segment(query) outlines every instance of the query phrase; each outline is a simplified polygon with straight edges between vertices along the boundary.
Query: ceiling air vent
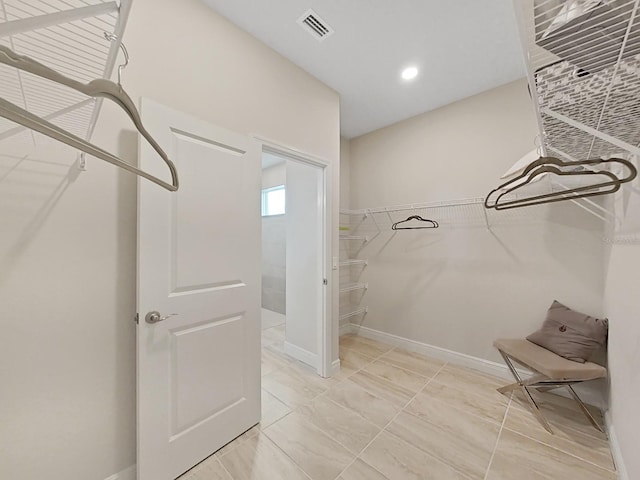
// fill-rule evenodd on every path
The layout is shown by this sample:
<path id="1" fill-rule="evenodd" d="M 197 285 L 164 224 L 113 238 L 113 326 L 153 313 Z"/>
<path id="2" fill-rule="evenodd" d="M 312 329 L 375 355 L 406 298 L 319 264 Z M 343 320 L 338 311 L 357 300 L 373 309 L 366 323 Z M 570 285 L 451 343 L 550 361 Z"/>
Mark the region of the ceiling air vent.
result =
<path id="1" fill-rule="evenodd" d="M 312 10 L 308 10 L 296 21 L 317 40 L 322 41 L 333 34 L 334 30 L 322 19 L 318 15 L 317 13 Z"/>

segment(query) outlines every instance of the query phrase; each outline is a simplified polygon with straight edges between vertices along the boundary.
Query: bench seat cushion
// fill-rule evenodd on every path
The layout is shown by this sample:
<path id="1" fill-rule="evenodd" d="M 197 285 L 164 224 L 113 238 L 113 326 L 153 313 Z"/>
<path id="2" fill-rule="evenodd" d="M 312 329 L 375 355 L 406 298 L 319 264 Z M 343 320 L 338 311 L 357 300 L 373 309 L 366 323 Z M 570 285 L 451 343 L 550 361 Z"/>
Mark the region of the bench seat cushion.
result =
<path id="1" fill-rule="evenodd" d="M 603 366 L 591 362 L 579 363 L 566 359 L 525 339 L 499 339 L 494 341 L 494 346 L 511 357 L 538 372 L 554 380 L 589 380 L 606 377 L 607 371 Z"/>

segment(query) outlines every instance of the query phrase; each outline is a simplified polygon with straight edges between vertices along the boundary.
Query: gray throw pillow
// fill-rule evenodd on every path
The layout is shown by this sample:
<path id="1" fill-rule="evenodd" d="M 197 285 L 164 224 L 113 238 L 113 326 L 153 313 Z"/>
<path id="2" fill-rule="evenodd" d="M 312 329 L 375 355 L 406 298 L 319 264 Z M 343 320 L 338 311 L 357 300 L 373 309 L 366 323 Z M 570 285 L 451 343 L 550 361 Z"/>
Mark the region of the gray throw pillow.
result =
<path id="1" fill-rule="evenodd" d="M 527 340 L 570 360 L 582 363 L 589 359 L 593 352 L 606 343 L 608 328 L 608 320 L 595 318 L 582 313 L 577 312 L 554 300 L 547 312 L 547 316 L 541 328 L 527 337 Z"/>

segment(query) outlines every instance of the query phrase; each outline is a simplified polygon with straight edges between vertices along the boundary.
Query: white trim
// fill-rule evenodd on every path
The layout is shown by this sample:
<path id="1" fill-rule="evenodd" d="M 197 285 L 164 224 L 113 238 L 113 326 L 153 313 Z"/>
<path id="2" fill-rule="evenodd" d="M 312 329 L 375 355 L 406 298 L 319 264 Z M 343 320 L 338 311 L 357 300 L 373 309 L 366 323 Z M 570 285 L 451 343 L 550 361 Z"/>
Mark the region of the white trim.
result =
<path id="1" fill-rule="evenodd" d="M 351 324 L 352 331 L 358 335 L 422 354 L 429 357 L 472 369 L 491 375 L 513 381 L 513 378 L 506 365 L 477 357 L 435 346 L 365 327 Z M 576 385 L 574 387 L 584 402 L 603 409 L 604 405 L 602 394 L 585 385 Z M 570 399 L 570 394 L 561 388 L 550 392 Z M 529 376 L 531 372 L 518 368 L 519 374 L 525 377 Z"/>
<path id="2" fill-rule="evenodd" d="M 106 478 L 105 480 L 137 480 L 137 468 L 135 464 L 134 464 L 121 471 Z"/>
<path id="3" fill-rule="evenodd" d="M 318 353 L 314 362 L 309 364 L 316 368 L 318 374 L 323 377 L 330 377 L 333 367 L 332 357 L 333 321 L 333 293 L 335 289 L 331 261 L 333 254 L 333 206 L 332 199 L 333 195 L 332 182 L 333 175 L 332 164 L 327 160 L 252 134 L 251 138 L 261 143 L 262 151 L 318 167 L 322 168 L 321 183 L 321 190 L 323 198 L 319 198 L 319 205 L 322 211 L 321 220 L 323 227 L 322 243 L 323 265 L 322 272 L 323 278 L 327 280 L 327 284 L 322 286 L 322 311 L 320 315 L 321 320 L 317 328 L 317 343 Z"/>
<path id="4" fill-rule="evenodd" d="M 314 164 L 321 167 L 327 167 L 331 165 L 331 163 L 323 158 L 306 153 L 294 148 L 254 135 L 251 136 L 253 138 L 262 144 L 263 151 L 281 156 L 283 155 L 289 158 L 305 162 Z"/>
<path id="5" fill-rule="evenodd" d="M 331 375 L 331 376 L 335 375 L 339 373 L 341 368 L 341 364 L 340 359 L 337 359 L 332 362 Z"/>
<path id="6" fill-rule="evenodd" d="M 318 355 L 290 343 L 285 340 L 284 345 L 284 352 L 288 355 L 314 368 L 317 365 Z"/>
<path id="7" fill-rule="evenodd" d="M 512 379 L 507 367 L 498 363 L 424 343 L 365 327 L 352 324 L 353 332 L 361 336 L 419 353 L 432 358 L 477 370 L 492 375 L 507 379 Z M 526 375 L 526 370 L 522 372 Z"/>
<path id="8" fill-rule="evenodd" d="M 332 353 L 333 335 L 332 294 L 333 283 L 331 265 L 331 260 L 333 256 L 332 227 L 332 196 L 331 181 L 332 175 L 331 166 L 327 164 L 315 164 L 322 167 L 322 174 L 319 179 L 319 190 L 318 203 L 321 207 L 321 215 L 319 219 L 322 235 L 321 244 L 322 254 L 321 265 L 322 277 L 326 280 L 321 288 L 322 305 L 319 312 L 321 320 L 317 327 L 318 347 L 317 373 L 323 377 L 330 377 L 332 366 Z"/>
<path id="9" fill-rule="evenodd" d="M 618 480 L 631 480 L 627 472 L 619 442 L 616 435 L 612 416 L 610 410 L 607 410 L 604 416 L 605 426 L 609 440 L 610 449 L 612 454 L 617 473 Z"/>
<path id="10" fill-rule="evenodd" d="M 357 328 L 353 324 L 349 323 L 345 323 L 339 326 L 339 336 L 341 336 L 353 333 Z"/>

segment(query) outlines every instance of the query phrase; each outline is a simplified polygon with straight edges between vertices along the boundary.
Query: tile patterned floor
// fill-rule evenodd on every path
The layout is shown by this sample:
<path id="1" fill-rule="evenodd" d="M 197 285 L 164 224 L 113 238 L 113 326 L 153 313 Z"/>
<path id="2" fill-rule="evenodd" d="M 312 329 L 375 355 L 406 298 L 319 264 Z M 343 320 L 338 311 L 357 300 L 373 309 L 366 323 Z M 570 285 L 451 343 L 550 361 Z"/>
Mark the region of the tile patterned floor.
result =
<path id="1" fill-rule="evenodd" d="M 444 480 L 583 479 L 615 479 L 616 475 L 606 436 L 594 430 L 571 400 L 549 394 L 540 394 L 538 399 L 556 434 L 551 436 L 537 422 L 520 396 L 508 398 L 495 391 L 505 381 L 361 337 L 349 335 L 340 339 L 341 373 L 330 379 L 320 378 L 308 368 L 283 353 L 284 325 L 271 320 L 263 329 L 262 390 L 262 422 L 220 450 L 183 476 L 180 480 L 335 480 L 394 480 L 427 479 Z"/>

